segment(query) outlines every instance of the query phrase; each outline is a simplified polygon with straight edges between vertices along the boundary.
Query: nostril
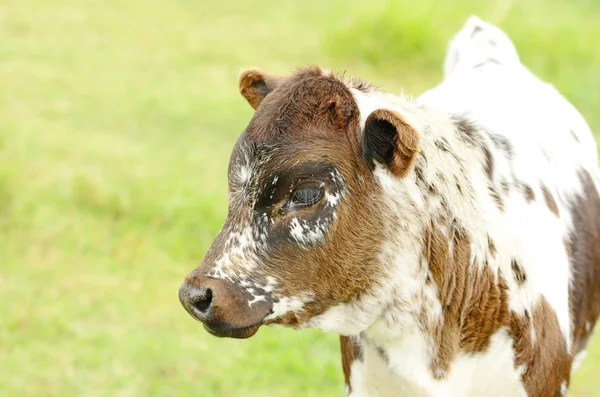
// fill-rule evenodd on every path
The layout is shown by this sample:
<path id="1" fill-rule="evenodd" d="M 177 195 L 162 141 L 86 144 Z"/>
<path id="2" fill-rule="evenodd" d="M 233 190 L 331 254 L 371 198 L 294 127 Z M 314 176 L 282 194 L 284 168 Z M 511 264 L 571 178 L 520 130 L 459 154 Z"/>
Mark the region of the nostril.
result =
<path id="1" fill-rule="evenodd" d="M 209 308 L 211 304 L 212 300 L 212 293 L 211 289 L 207 288 L 206 289 L 202 289 L 198 291 L 198 295 L 196 296 L 192 305 L 195 309 L 204 314 Z"/>

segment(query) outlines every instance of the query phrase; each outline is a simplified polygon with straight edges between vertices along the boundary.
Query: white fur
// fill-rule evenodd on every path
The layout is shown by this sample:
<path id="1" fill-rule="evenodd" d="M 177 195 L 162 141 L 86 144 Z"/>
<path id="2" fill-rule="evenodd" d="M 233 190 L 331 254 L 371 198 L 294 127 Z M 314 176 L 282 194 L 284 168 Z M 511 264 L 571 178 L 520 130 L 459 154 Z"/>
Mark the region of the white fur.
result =
<path id="1" fill-rule="evenodd" d="M 418 397 L 491 396 L 527 396 L 520 381 L 522 368 L 515 369 L 513 364 L 512 339 L 505 330 L 500 330 L 492 337 L 489 349 L 485 354 L 464 354 L 460 355 L 447 378 L 442 381 L 436 381 L 429 375 L 428 358 L 426 354 L 428 342 L 418 330 L 406 333 L 399 339 L 384 345 L 384 349 L 391 353 L 388 357 L 389 363 L 373 348 L 367 345 L 364 351 L 364 361 L 355 361 L 351 368 L 351 383 L 353 390 L 350 397 Z M 511 372 L 505 369 L 512 368 Z"/>
<path id="2" fill-rule="evenodd" d="M 309 224 L 306 220 L 300 220 L 296 217 L 292 219 L 290 226 L 290 234 L 296 241 L 302 244 L 313 244 L 322 240 L 328 227 L 328 223 L 319 219 L 316 221 Z"/>
<path id="3" fill-rule="evenodd" d="M 561 382 L 561 394 L 562 396 L 566 396 L 568 391 L 568 387 L 566 382 L 565 380 L 562 384 Z"/>
<path id="4" fill-rule="evenodd" d="M 585 351 L 581 351 L 574 356 L 573 360 L 572 369 L 572 373 L 576 371 L 581 365 L 585 357 L 587 356 L 587 352 Z"/>
<path id="5" fill-rule="evenodd" d="M 252 235 L 252 228 L 247 225 L 239 225 L 235 230 L 230 231 L 225 244 L 226 249 L 224 249 L 221 257 L 215 261 L 214 266 L 208 276 L 213 277 L 227 279 L 231 281 L 238 278 L 242 278 L 251 272 L 257 265 L 257 260 L 255 256 L 255 252 L 257 244 Z"/>
<path id="6" fill-rule="evenodd" d="M 295 297 L 281 297 L 278 301 L 274 303 L 272 313 L 265 318 L 265 322 L 266 321 L 279 318 L 289 313 L 297 312 L 301 311 L 305 303 L 307 303 L 313 300 L 312 294 L 307 292 L 301 296 Z"/>
<path id="7" fill-rule="evenodd" d="M 474 68 L 480 68 L 494 64 L 500 64 L 504 67 L 509 66 L 516 66 L 520 64 L 519 56 L 512 42 L 505 33 L 496 27 L 483 21 L 476 16 L 472 16 L 467 21 L 464 27 L 458 32 L 449 45 L 446 58 L 444 62 L 444 76 L 446 79 L 454 72 Z"/>
<path id="8" fill-rule="evenodd" d="M 251 176 L 251 170 L 249 166 L 245 165 L 240 167 L 238 172 L 239 172 L 238 176 L 240 183 L 245 183 L 250 180 Z"/>
<path id="9" fill-rule="evenodd" d="M 326 193 L 326 197 L 328 204 L 329 205 L 333 207 L 337 206 L 343 194 L 339 193 L 340 192 L 332 194 L 328 192 Z"/>

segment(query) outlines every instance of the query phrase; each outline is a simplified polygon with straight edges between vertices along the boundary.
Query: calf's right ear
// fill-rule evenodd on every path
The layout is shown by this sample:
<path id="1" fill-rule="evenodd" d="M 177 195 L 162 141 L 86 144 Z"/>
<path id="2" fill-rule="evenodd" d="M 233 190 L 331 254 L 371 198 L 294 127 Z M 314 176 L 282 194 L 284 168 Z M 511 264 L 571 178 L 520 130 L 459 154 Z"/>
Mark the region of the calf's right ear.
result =
<path id="1" fill-rule="evenodd" d="M 252 107 L 256 109 L 265 97 L 282 83 L 285 77 L 269 74 L 254 68 L 242 70 L 239 79 L 239 86 L 240 92 Z"/>
<path id="2" fill-rule="evenodd" d="M 417 153 L 419 152 L 419 144 L 420 138 L 418 133 L 412 126 L 408 124 L 400 114 L 394 111 L 386 109 L 377 109 L 368 116 L 362 136 L 362 141 L 363 153 L 368 164 L 371 169 L 375 168 L 376 162 L 381 164 L 389 169 L 391 173 L 399 177 L 405 177 L 413 169 Z"/>

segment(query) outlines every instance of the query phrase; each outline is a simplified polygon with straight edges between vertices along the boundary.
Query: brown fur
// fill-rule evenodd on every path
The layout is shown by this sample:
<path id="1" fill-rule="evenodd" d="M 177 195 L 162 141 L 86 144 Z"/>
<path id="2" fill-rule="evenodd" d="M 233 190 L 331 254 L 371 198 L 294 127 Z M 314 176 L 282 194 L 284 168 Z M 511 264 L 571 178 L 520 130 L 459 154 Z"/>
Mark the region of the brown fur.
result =
<path id="1" fill-rule="evenodd" d="M 441 224 L 433 223 L 425 235 L 425 254 L 428 261 L 431 275 L 438 288 L 438 295 L 442 305 L 443 321 L 431 330 L 437 349 L 431 366 L 434 376 L 441 379 L 445 377 L 459 352 L 472 353 L 484 352 L 488 348 L 491 337 L 501 328 L 509 329 L 513 337 L 515 350 L 515 366 L 526 364 L 527 368 L 523 376 L 523 381 L 530 396 L 553 396 L 563 381 L 569 382 L 570 360 L 567 354 L 566 345 L 555 314 L 543 297 L 532 313 L 527 313 L 523 319 L 508 310 L 508 288 L 502 274 L 494 275 L 487 266 L 481 271 L 470 269 L 470 239 L 455 223 L 447 227 L 448 233 L 442 232 Z M 526 275 L 517 261 L 513 259 L 511 264 L 517 284 L 526 283 Z M 532 344 L 530 327 L 534 326 L 536 340 Z M 490 243 L 490 257 L 495 257 L 495 247 Z"/>
<path id="2" fill-rule="evenodd" d="M 515 366 L 527 365 L 522 377 L 528 396 L 543 397 L 552 397 L 561 387 L 562 382 L 569 383 L 571 360 L 566 350 L 566 343 L 559 326 L 558 319 L 554 310 L 542 296 L 530 315 L 528 311 L 523 318 L 512 312 L 510 326 L 513 337 L 513 345 L 516 353 Z M 535 342 L 531 338 L 531 326 L 535 333 Z"/>
<path id="3" fill-rule="evenodd" d="M 556 315 L 543 297 L 531 313 L 527 312 L 523 318 L 508 309 L 508 288 L 502 274 L 494 275 L 487 266 L 481 271 L 469 269 L 470 259 L 470 241 L 467 235 L 459 230 L 457 225 L 451 224 L 448 228 L 448 233 L 443 233 L 440 223 L 433 223 L 427 232 L 425 238 L 425 254 L 428 261 L 431 275 L 438 288 L 438 293 L 442 306 L 443 320 L 431 329 L 437 350 L 431 364 L 432 374 L 440 380 L 446 376 L 459 352 L 470 353 L 484 352 L 488 348 L 491 336 L 502 328 L 509 330 L 513 338 L 515 351 L 515 366 L 527 365 L 522 378 L 529 395 L 537 397 L 553 396 L 564 380 L 568 383 L 571 360 L 566 351 L 566 344 L 559 327 Z M 526 283 L 526 275 L 516 260 L 512 260 L 511 264 L 517 284 Z M 531 329 L 533 325 L 536 338 L 535 342 L 531 340 Z M 490 256 L 495 257 L 495 247 L 490 244 Z"/>
<path id="4" fill-rule="evenodd" d="M 251 140 L 257 142 L 272 141 L 284 139 L 288 140 L 302 138 L 330 138 L 338 133 L 346 138 L 358 155 L 360 151 L 359 145 L 358 110 L 351 93 L 345 85 L 337 78 L 333 76 L 324 76 L 319 68 L 307 68 L 301 70 L 295 75 L 286 79 L 284 84 L 280 85 L 277 90 L 265 97 L 264 105 L 255 114 L 248 127 L 247 133 Z"/>
<path id="5" fill-rule="evenodd" d="M 519 263 L 513 258 L 511 261 L 511 267 L 513 274 L 514 279 L 517 284 L 517 285 L 521 286 L 526 282 L 527 278 L 527 277 L 523 269 Z"/>
<path id="6" fill-rule="evenodd" d="M 535 200 L 535 193 L 531 186 L 528 185 L 524 183 L 520 183 L 519 185 L 522 192 L 527 202 L 530 203 Z"/>
<path id="7" fill-rule="evenodd" d="M 552 213 L 558 217 L 559 215 L 559 211 L 558 206 L 553 195 L 552 194 L 546 186 L 542 184 L 541 188 L 547 205 L 549 209 Z"/>
<path id="8" fill-rule="evenodd" d="M 491 336 L 501 327 L 508 323 L 507 287 L 501 275 L 495 277 L 487 267 L 481 271 L 473 271 L 469 268 L 471 251 L 469 237 L 454 224 L 449 225 L 447 233 L 443 233 L 440 224 L 432 224 L 425 236 L 425 254 L 431 274 L 438 288 L 438 295 L 442 306 L 443 320 L 431 330 L 438 351 L 431 365 L 434 377 L 441 378 L 446 376 L 451 365 L 459 352 L 475 353 L 485 351 L 489 344 Z"/>
<path id="9" fill-rule="evenodd" d="M 493 181 L 494 167 L 494 159 L 492 155 L 492 154 L 487 146 L 483 145 L 482 150 L 484 154 L 484 170 L 486 173 L 490 182 Z"/>
<path id="10" fill-rule="evenodd" d="M 491 239 L 489 235 L 488 238 L 488 247 L 489 253 L 491 257 L 495 257 L 497 253 L 497 251 L 496 247 L 494 243 Z"/>
<path id="11" fill-rule="evenodd" d="M 497 207 L 500 211 L 504 211 L 505 207 L 503 198 L 501 194 L 498 191 L 492 184 L 490 181 L 488 187 L 489 193 L 490 195 Z"/>
<path id="12" fill-rule="evenodd" d="M 341 336 L 340 339 L 341 348 L 342 364 L 343 374 L 344 372 L 345 383 L 348 388 L 349 392 L 352 392 L 352 386 L 350 381 L 351 373 L 351 367 L 354 361 L 357 360 L 362 362 L 364 360 L 362 348 L 359 342 L 356 337 L 349 337 Z"/>
<path id="13" fill-rule="evenodd" d="M 593 181 L 588 171 L 581 169 L 578 174 L 583 188 L 583 194 L 577 197 L 571 204 L 570 210 L 575 228 L 569 240 L 566 244 L 570 259 L 573 280 L 569 293 L 573 323 L 574 353 L 582 351 L 588 342 L 593 327 L 600 313 L 600 199 L 594 186 Z"/>

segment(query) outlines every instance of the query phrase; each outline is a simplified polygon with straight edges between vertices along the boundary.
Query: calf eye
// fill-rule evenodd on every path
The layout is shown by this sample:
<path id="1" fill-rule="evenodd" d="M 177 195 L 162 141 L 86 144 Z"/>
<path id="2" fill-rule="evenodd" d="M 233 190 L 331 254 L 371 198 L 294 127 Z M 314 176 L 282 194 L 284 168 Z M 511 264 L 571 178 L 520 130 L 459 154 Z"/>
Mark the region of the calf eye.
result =
<path id="1" fill-rule="evenodd" d="M 320 188 L 313 186 L 305 187 L 294 191 L 290 201 L 290 205 L 294 208 L 304 208 L 312 206 L 319 202 L 322 196 L 322 192 Z"/>

